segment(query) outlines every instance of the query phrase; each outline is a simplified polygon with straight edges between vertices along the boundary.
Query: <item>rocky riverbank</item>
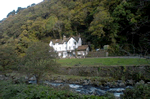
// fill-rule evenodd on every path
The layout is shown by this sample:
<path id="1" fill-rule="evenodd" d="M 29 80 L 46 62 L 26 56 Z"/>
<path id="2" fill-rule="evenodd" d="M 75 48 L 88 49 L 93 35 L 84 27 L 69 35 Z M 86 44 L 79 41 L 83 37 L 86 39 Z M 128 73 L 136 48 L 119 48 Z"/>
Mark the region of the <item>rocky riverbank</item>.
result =
<path id="1" fill-rule="evenodd" d="M 97 81 L 99 80 L 84 79 L 79 79 L 74 81 L 74 80 L 67 79 L 69 80 L 65 79 L 67 80 L 62 79 L 62 81 L 59 77 L 59 79 L 54 78 L 57 80 L 48 80 L 49 82 L 62 83 L 74 84 L 85 85 L 89 85 L 96 86 L 97 88 L 97 86 L 102 88 L 105 87 L 115 88 L 118 87 L 118 88 L 121 87 L 131 86 L 135 86 L 135 85 L 140 83 L 141 84 L 150 84 L 150 82 L 147 82 L 143 80 L 141 80 L 137 82 L 136 81 L 131 79 L 129 80 L 124 81 L 122 80 L 115 80 L 111 82 L 110 81 L 106 82 L 107 81 L 101 82 Z"/>
<path id="2" fill-rule="evenodd" d="M 50 74 L 48 73 L 44 75 L 43 76 L 40 82 L 44 84 L 49 85 L 52 87 L 58 87 L 58 88 L 71 90 L 75 92 L 77 92 L 81 94 L 99 95 L 103 95 L 107 93 L 108 92 L 113 93 L 115 97 L 120 97 L 121 93 L 122 95 L 126 89 L 127 88 L 131 88 L 139 84 L 148 85 L 150 84 L 150 66 L 107 66 L 93 67 L 89 67 L 83 66 L 85 67 L 60 67 L 57 74 Z M 24 74 L 20 73 L 16 71 L 14 71 L 9 73 L 7 72 L 6 72 L 0 75 L 0 80 L 12 80 L 15 84 L 25 82 L 28 84 L 33 83 L 31 84 L 36 83 L 36 81 L 35 77 L 28 77 Z"/>
<path id="3" fill-rule="evenodd" d="M 141 80 L 137 82 L 136 81 L 131 79 L 132 80 L 125 80 L 127 81 L 121 80 L 115 80 L 111 78 L 103 79 L 102 78 L 98 80 L 99 79 L 94 79 L 90 78 L 90 79 L 85 78 L 85 79 L 78 77 L 80 79 L 66 79 L 60 76 L 56 76 L 54 77 L 50 77 L 52 78 L 48 80 L 44 80 L 40 82 L 46 85 L 53 87 L 57 87 L 57 88 L 70 90 L 74 92 L 76 92 L 80 94 L 91 95 L 97 95 L 99 96 L 104 95 L 108 92 L 113 94 L 116 98 L 117 99 L 121 98 L 120 97 L 120 95 L 122 95 L 127 88 L 132 88 L 137 85 L 140 84 L 150 84 L 150 82 L 147 82 L 143 80 Z M 36 83 L 36 81 L 35 77 L 33 77 L 29 78 L 25 76 L 23 77 L 16 76 L 12 76 L 12 74 L 8 74 L 8 73 L 5 75 L 0 75 L 0 80 L 11 80 L 15 83 L 21 83 L 26 82 L 27 84 L 31 84 Z M 111 79 L 113 80 L 110 80 Z"/>
<path id="4" fill-rule="evenodd" d="M 138 81 L 140 82 L 135 82 L 137 81 L 130 79 L 131 80 L 122 81 L 124 80 L 120 80 L 106 81 L 109 79 L 103 79 L 103 82 L 101 78 L 101 81 L 97 80 L 99 79 L 86 79 L 88 78 L 82 79 L 75 79 L 77 80 L 73 79 L 75 80 L 71 79 L 65 79 L 60 77 L 62 76 L 59 76 L 52 78 L 46 81 L 58 83 L 78 84 L 81 85 L 87 85 L 100 86 L 104 87 L 108 86 L 112 88 L 117 87 L 133 86 L 139 83 L 146 84 L 150 84 L 150 82 L 146 82 L 143 80 Z M 37 79 L 34 77 L 29 78 L 24 76 L 25 77 L 19 77 L 21 78 L 17 77 L 16 77 L 6 74 L 8 75 L 0 75 L 0 80 L 12 80 L 17 83 L 18 82 L 22 80 L 23 81 L 28 81 L 26 80 L 33 81 Z"/>

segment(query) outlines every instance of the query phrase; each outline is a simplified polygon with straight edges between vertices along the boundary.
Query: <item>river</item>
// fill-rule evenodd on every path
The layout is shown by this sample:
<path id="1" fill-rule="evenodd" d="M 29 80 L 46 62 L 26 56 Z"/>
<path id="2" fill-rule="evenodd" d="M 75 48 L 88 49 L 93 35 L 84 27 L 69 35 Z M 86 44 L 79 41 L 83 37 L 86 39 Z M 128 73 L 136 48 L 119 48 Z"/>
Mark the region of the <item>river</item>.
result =
<path id="1" fill-rule="evenodd" d="M 54 87 L 58 87 L 69 86 L 69 89 L 73 91 L 81 94 L 90 95 L 97 95 L 101 96 L 106 94 L 106 92 L 112 93 L 117 99 L 120 99 L 120 95 L 124 93 L 122 92 L 127 89 L 125 88 L 134 88 L 131 86 L 122 87 L 110 88 L 109 86 L 101 87 L 97 87 L 90 85 L 82 85 L 74 84 L 60 83 L 45 81 L 44 80 L 43 84 L 50 85 Z M 29 83 L 33 84 L 37 82 L 35 80 L 33 81 L 29 81 Z"/>

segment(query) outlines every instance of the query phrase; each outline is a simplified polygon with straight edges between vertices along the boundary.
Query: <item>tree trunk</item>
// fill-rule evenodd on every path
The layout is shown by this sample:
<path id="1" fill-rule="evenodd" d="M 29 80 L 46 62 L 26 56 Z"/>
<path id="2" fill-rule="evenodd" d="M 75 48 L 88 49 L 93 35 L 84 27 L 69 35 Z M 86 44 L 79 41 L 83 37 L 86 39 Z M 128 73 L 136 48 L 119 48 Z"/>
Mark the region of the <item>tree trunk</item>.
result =
<path id="1" fill-rule="evenodd" d="M 56 37 L 54 30 L 53 29 L 53 35 L 55 39 Z"/>
<path id="2" fill-rule="evenodd" d="M 41 76 L 41 74 L 37 74 L 39 75 L 35 75 L 38 86 L 40 83 L 40 81 L 39 83 Z"/>
<path id="3" fill-rule="evenodd" d="M 60 39 L 62 39 L 61 32 L 59 29 L 58 33 L 59 31 L 59 35 Z"/>
<path id="4" fill-rule="evenodd" d="M 40 78 L 39 80 L 40 77 L 37 75 L 35 75 L 36 79 L 36 82 L 39 86 L 39 82 Z"/>
<path id="5" fill-rule="evenodd" d="M 37 84 L 39 85 L 39 77 L 36 77 Z"/>

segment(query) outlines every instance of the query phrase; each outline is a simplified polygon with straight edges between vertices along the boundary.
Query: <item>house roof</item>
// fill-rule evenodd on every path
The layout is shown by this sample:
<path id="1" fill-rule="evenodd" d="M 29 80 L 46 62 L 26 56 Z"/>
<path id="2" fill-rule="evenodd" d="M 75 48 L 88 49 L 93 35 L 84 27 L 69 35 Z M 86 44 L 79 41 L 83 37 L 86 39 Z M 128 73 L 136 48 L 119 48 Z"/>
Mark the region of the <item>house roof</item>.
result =
<path id="1" fill-rule="evenodd" d="M 72 37 L 77 41 L 79 41 L 80 36 L 79 38 L 79 36 L 74 37 L 76 36 Z"/>
<path id="2" fill-rule="evenodd" d="M 88 45 L 84 45 L 80 46 L 76 49 L 79 51 L 83 51 L 87 49 L 88 47 Z"/>
<path id="3" fill-rule="evenodd" d="M 55 39 L 51 40 L 54 44 L 57 43 L 61 42 L 61 39 Z"/>
<path id="4" fill-rule="evenodd" d="M 69 41 L 71 37 L 67 38 L 62 39 L 64 40 L 60 39 L 55 39 L 51 40 L 53 44 L 57 43 L 62 44 L 65 42 L 68 42 Z M 78 41 L 80 37 L 78 36 L 74 37 L 76 36 L 72 36 L 72 38 L 76 40 L 78 43 Z"/>

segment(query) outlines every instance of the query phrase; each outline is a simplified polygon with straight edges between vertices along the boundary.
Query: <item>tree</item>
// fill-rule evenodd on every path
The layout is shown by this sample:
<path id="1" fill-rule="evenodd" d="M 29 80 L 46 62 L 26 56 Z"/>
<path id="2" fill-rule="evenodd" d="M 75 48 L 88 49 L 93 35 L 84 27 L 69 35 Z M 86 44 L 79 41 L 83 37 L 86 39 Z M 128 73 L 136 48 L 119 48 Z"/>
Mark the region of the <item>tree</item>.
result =
<path id="1" fill-rule="evenodd" d="M 31 7 L 37 4 L 34 3 L 30 5 L 32 6 Z"/>
<path id="2" fill-rule="evenodd" d="M 128 1 L 123 0 L 122 2 L 115 7 L 112 13 L 112 16 L 114 20 L 112 23 L 112 26 L 110 23 L 111 28 L 110 32 L 114 33 L 112 34 L 117 34 L 117 37 L 115 38 L 120 47 L 122 51 L 125 50 L 123 51 L 129 52 L 133 54 L 138 53 L 138 54 L 140 53 L 147 54 L 150 46 L 149 45 L 149 21 L 149 16 L 147 13 L 150 3 L 139 0 L 137 1 L 128 0 Z M 142 5 L 140 4 L 143 3 Z M 133 49 L 134 47 L 134 51 Z"/>
<path id="3" fill-rule="evenodd" d="M 21 12 L 19 11 L 26 9 L 24 8 L 18 7 L 17 11 L 15 12 L 17 13 Z"/>
<path id="4" fill-rule="evenodd" d="M 149 12 L 150 8 L 150 2 L 147 0 L 46 0 L 41 3 L 35 6 L 30 7 L 26 9 L 22 10 L 23 8 L 18 7 L 18 11 L 11 11 L 8 15 L 9 17 L 4 20 L 0 23 L 0 35 L 6 35 L 0 40 L 1 44 L 7 44 L 8 40 L 13 43 L 14 39 L 19 42 L 16 45 L 16 47 L 20 53 L 24 55 L 26 49 L 28 46 L 27 38 L 30 42 L 32 38 L 39 40 L 45 40 L 51 38 L 51 39 L 62 38 L 63 34 L 69 37 L 69 36 L 81 34 L 82 38 L 84 38 L 85 42 L 90 42 L 97 48 L 101 47 L 104 45 L 112 45 L 115 51 L 115 45 L 119 45 L 119 49 L 120 48 L 129 52 L 133 54 L 132 48 L 134 47 L 136 54 L 145 52 L 146 54 L 150 53 L 150 39 L 149 27 L 150 23 L 150 16 Z M 10 38 L 13 38 L 12 41 L 10 41 Z M 24 33 L 26 34 L 22 37 Z M 28 36 L 25 35 L 28 34 Z"/>
<path id="5" fill-rule="evenodd" d="M 12 16 L 15 15 L 15 10 L 14 10 L 12 11 L 10 13 L 9 12 L 7 16 L 8 18 L 11 14 Z"/>
<path id="6" fill-rule="evenodd" d="M 53 48 L 48 46 L 48 44 L 41 42 L 37 42 L 33 44 L 27 49 L 25 57 L 24 57 L 22 62 L 23 64 L 23 66 L 21 68 L 27 73 L 29 73 L 35 76 L 37 81 L 37 84 L 39 84 L 39 79 L 40 81 L 41 77 L 45 72 L 50 71 L 54 71 L 54 69 L 59 65 L 56 62 L 56 60 L 57 54 L 55 53 Z"/>
<path id="7" fill-rule="evenodd" d="M 50 16 L 47 20 L 46 25 L 46 29 L 48 32 L 49 33 L 53 32 L 52 33 L 54 38 L 56 38 L 56 33 L 55 33 L 53 28 L 55 24 L 58 20 L 58 18 L 57 17 L 52 15 L 53 16 Z"/>
<path id="8" fill-rule="evenodd" d="M 63 25 L 64 25 L 62 21 L 57 21 L 54 26 L 53 29 L 53 30 L 58 31 L 59 35 L 59 38 L 62 39 L 62 35 Z"/>
<path id="9" fill-rule="evenodd" d="M 2 66 L 5 71 L 6 67 L 11 67 L 17 63 L 17 55 L 14 48 L 12 46 L 4 45 L 2 46 L 1 44 L 0 49 L 0 66 Z"/>

